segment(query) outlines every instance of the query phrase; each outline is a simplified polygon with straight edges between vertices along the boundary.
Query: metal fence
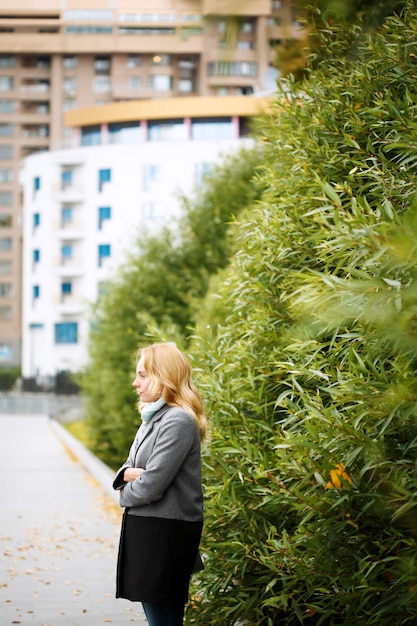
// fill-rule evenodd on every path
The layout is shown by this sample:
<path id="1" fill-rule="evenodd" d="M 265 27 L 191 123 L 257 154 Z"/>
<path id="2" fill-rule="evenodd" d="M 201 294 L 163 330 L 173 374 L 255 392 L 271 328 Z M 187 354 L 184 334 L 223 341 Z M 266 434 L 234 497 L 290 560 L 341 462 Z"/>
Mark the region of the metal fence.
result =
<path id="1" fill-rule="evenodd" d="M 18 393 L 12 392 L 0 394 L 0 415 L 46 415 L 61 422 L 67 422 L 77 420 L 83 418 L 83 402 L 81 396 L 43 393 Z"/>

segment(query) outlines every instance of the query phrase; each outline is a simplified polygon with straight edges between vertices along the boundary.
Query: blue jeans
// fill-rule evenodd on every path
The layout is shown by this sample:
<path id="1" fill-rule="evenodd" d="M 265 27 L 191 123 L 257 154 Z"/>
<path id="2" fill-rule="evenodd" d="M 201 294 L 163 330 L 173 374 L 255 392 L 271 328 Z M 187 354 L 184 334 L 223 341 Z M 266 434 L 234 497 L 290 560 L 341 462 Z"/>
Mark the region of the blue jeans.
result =
<path id="1" fill-rule="evenodd" d="M 142 604 L 149 626 L 183 626 L 184 609 L 185 609 L 184 605 L 173 604 L 162 602 L 157 603 L 143 602 Z"/>

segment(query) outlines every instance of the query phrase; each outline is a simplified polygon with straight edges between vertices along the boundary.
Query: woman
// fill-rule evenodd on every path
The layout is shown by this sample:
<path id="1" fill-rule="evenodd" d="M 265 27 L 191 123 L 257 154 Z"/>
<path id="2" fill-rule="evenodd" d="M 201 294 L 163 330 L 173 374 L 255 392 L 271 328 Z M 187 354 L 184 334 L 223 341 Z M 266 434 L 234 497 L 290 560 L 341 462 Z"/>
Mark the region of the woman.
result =
<path id="1" fill-rule="evenodd" d="M 172 344 L 158 343 L 140 350 L 135 379 L 132 383 L 140 399 L 139 406 L 142 423 L 131 447 L 127 461 L 117 473 L 113 487 L 120 490 L 120 505 L 125 508 L 121 533 L 118 561 L 116 597 L 142 602 L 149 626 L 182 626 L 191 573 L 202 567 L 198 552 L 203 522 L 203 500 L 201 482 L 200 442 L 204 440 L 207 426 L 200 397 L 191 381 L 191 367 L 184 354 Z"/>

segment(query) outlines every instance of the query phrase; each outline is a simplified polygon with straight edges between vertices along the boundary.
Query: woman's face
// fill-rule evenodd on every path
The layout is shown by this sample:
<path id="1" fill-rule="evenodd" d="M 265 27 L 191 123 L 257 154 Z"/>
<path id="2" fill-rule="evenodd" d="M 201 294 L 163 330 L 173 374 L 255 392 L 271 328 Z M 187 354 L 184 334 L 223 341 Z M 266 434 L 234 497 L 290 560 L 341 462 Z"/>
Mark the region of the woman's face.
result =
<path id="1" fill-rule="evenodd" d="M 144 360 L 142 356 L 137 365 L 136 371 L 136 375 L 135 379 L 132 384 L 136 390 L 141 402 L 147 403 L 156 401 L 160 397 L 148 390 L 151 383 L 151 379 L 147 373 L 144 367 Z"/>

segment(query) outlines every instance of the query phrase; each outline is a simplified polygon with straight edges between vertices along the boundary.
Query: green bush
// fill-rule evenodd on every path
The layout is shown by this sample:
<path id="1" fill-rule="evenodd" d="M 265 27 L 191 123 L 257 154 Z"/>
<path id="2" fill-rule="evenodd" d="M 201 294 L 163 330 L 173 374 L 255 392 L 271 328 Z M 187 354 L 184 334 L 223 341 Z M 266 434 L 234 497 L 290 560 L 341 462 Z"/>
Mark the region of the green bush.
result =
<path id="1" fill-rule="evenodd" d="M 8 391 L 12 390 L 17 381 L 21 374 L 20 368 L 16 367 L 14 368 L 0 369 L 0 391 Z"/>
<path id="2" fill-rule="evenodd" d="M 207 567 L 195 584 L 195 594 L 187 613 L 187 623 L 202 626 L 305 624 L 411 625 L 417 623 L 417 406 L 416 402 L 417 326 L 417 209 L 416 196 L 417 150 L 416 130 L 417 96 L 417 15 L 412 5 L 403 19 L 389 18 L 379 33 L 363 34 L 328 25 L 328 59 L 302 84 L 277 100 L 274 116 L 263 125 L 267 149 L 260 183 L 266 191 L 258 207 L 239 219 L 235 256 L 218 289 L 217 298 L 228 314 L 214 344 L 197 337 L 192 348 L 212 427 L 211 442 L 205 454 L 206 520 L 203 544 Z M 354 36 L 359 45 L 354 60 L 343 54 Z"/>

